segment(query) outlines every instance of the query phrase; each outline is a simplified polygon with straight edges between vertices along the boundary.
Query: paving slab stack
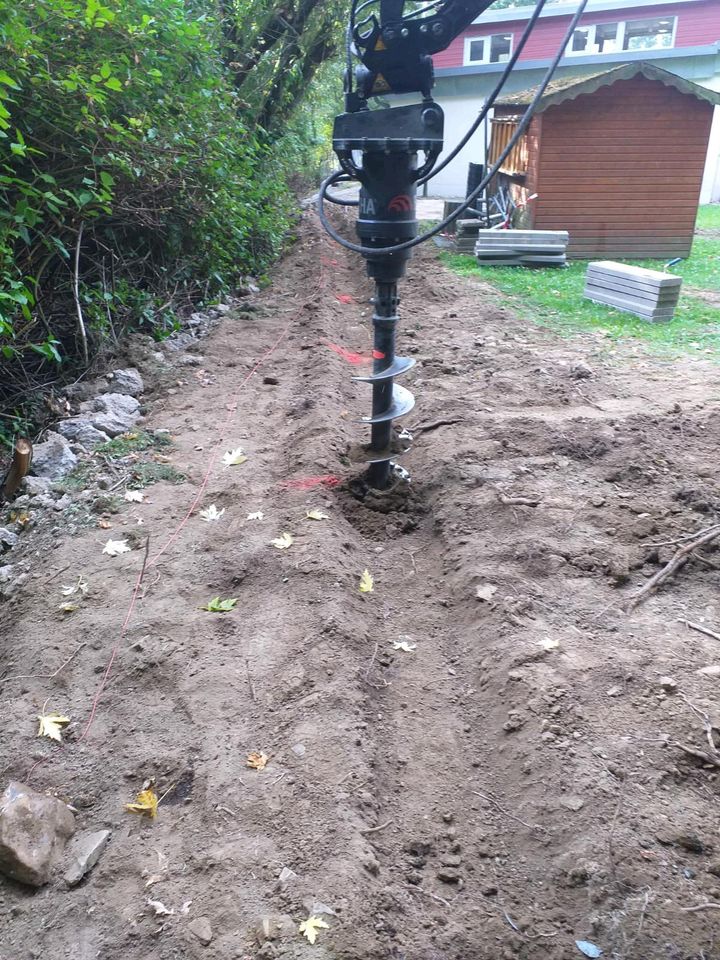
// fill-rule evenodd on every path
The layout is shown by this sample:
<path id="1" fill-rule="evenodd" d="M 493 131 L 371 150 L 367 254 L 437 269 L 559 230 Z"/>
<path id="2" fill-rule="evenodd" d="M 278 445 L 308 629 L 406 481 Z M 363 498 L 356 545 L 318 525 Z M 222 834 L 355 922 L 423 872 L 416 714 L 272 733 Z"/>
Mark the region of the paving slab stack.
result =
<path id="1" fill-rule="evenodd" d="M 595 261 L 588 264 L 584 294 L 588 300 L 610 306 L 621 311 L 630 313 L 652 322 L 666 321 L 672 318 L 678 302 L 682 281 L 681 277 L 667 273 L 610 261 Z"/>
<path id="2" fill-rule="evenodd" d="M 476 218 L 474 219 L 463 219 L 456 221 L 456 225 L 454 247 L 454 252 L 464 254 L 473 255 L 478 235 L 481 228 L 481 221 Z"/>
<path id="3" fill-rule="evenodd" d="M 566 231 L 522 230 L 508 229 L 510 230 L 478 230 L 474 254 L 481 265 L 537 267 L 562 266 L 566 263 L 566 252 L 570 234 Z"/>

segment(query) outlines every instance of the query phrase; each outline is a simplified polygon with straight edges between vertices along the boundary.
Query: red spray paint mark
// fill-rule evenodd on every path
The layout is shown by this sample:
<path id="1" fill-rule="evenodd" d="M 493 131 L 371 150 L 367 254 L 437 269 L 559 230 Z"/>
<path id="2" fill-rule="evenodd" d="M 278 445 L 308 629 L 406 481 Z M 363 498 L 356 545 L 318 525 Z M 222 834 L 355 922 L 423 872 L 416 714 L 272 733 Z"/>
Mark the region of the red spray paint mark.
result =
<path id="1" fill-rule="evenodd" d="M 329 342 L 325 342 L 326 346 L 342 358 L 347 362 L 353 365 L 360 365 L 370 362 L 370 358 L 349 350 L 339 345 Z"/>
<path id="2" fill-rule="evenodd" d="M 337 294 L 336 298 L 340 303 L 347 304 L 351 304 L 354 302 L 354 298 L 350 295 L 346 294 Z"/>
<path id="3" fill-rule="evenodd" d="M 380 360 L 385 359 L 385 353 L 376 349 L 373 349 L 372 354 L 372 359 Z"/>
<path id="4" fill-rule="evenodd" d="M 295 490 L 308 490 L 320 486 L 331 487 L 335 487 L 341 482 L 340 478 L 334 475 L 320 475 L 289 480 L 282 484 L 283 488 Z"/>

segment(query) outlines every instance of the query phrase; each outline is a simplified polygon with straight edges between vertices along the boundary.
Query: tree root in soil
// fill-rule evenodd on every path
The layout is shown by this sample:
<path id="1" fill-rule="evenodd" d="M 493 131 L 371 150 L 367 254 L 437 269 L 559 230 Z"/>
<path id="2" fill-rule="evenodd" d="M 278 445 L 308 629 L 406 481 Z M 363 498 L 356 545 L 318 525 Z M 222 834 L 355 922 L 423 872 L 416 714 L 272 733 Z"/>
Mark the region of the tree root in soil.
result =
<path id="1" fill-rule="evenodd" d="M 710 543 L 720 535 L 720 523 L 707 529 L 693 539 L 687 542 L 679 548 L 671 559 L 662 570 L 658 571 L 643 587 L 629 599 L 626 610 L 630 611 L 634 609 L 659 587 L 677 573 L 687 562 L 697 549 Z"/>

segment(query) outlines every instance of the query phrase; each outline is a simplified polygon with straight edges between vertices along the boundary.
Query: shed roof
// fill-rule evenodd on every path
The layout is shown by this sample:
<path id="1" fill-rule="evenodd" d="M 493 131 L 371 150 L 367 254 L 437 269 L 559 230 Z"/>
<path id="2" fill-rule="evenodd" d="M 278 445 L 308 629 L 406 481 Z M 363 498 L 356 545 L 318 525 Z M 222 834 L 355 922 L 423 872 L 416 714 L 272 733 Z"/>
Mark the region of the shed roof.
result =
<path id="1" fill-rule="evenodd" d="M 537 112 L 541 112 L 549 107 L 585 94 L 591 94 L 601 87 L 613 84 L 618 81 L 629 79 L 642 75 L 651 80 L 656 80 L 675 88 L 684 94 L 689 95 L 716 105 L 720 105 L 720 93 L 699 85 L 646 61 L 641 61 L 621 65 L 612 69 L 581 77 L 567 76 L 550 82 L 537 107 Z M 535 87 L 502 97 L 496 102 L 496 106 L 528 106 L 539 88 Z"/>

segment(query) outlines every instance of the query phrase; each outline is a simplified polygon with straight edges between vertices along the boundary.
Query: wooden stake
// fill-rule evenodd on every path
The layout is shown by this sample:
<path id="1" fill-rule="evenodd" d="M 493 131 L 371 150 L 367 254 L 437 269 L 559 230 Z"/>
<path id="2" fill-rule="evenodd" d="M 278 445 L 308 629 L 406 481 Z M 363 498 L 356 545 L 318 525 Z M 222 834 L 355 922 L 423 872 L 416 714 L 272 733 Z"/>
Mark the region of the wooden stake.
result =
<path id="1" fill-rule="evenodd" d="M 12 462 L 0 489 L 0 501 L 8 499 L 15 493 L 29 469 L 32 457 L 32 444 L 27 438 L 18 438 L 15 443 Z"/>

